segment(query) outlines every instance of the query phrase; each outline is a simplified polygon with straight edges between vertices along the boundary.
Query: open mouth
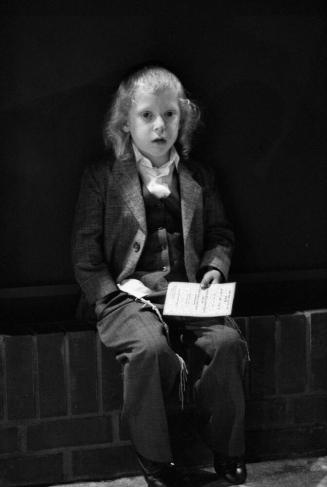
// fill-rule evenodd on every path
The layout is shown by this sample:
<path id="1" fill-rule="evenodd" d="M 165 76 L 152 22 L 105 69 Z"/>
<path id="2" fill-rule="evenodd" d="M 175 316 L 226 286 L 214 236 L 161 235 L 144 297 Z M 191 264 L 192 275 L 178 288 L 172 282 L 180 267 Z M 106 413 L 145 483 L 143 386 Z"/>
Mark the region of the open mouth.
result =
<path id="1" fill-rule="evenodd" d="M 157 138 L 151 141 L 154 143 L 157 144 L 161 145 L 159 144 L 164 144 L 166 143 L 166 139 L 164 138 Z"/>

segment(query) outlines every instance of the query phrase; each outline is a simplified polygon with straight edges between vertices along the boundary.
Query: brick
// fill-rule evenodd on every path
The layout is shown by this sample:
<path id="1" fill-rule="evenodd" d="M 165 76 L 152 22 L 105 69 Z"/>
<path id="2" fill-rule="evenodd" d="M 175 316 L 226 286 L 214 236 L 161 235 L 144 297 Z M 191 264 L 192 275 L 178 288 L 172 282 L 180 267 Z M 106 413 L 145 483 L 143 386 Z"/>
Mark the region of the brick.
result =
<path id="1" fill-rule="evenodd" d="M 134 453 L 131 447 L 125 446 L 118 446 L 109 448 L 91 450 L 75 451 L 74 450 L 72 459 L 73 463 L 73 475 L 76 476 L 88 478 L 104 478 L 105 476 L 112 477 L 118 477 L 122 475 L 140 473 L 139 467 Z"/>
<path id="2" fill-rule="evenodd" d="M 327 312 L 322 313 L 313 313 L 311 316 L 311 330 L 312 336 L 311 338 L 312 342 L 311 355 L 311 369 L 312 373 L 311 380 L 313 390 L 327 390 Z"/>
<path id="3" fill-rule="evenodd" d="M 4 419 L 4 409 L 5 393 L 4 386 L 5 382 L 4 373 L 4 365 L 3 361 L 4 353 L 4 337 L 0 335 L 0 420 Z"/>
<path id="4" fill-rule="evenodd" d="M 36 416 L 35 398 L 35 391 L 34 370 L 35 356 L 32 336 L 11 336 L 5 338 L 5 350 L 7 374 L 7 390 L 8 412 L 8 419 L 15 419 L 32 418 Z"/>
<path id="5" fill-rule="evenodd" d="M 263 459 L 282 458 L 293 457 L 297 455 L 302 456 L 306 455 L 311 456 L 320 455 L 322 451 L 326 451 L 327 437 L 327 426 L 312 426 L 302 427 L 298 426 L 291 428 L 284 428 L 261 430 L 255 430 L 247 431 L 246 436 L 246 452 L 248 460 L 255 461 Z"/>
<path id="6" fill-rule="evenodd" d="M 283 425 L 289 425 L 292 420 L 286 399 L 282 398 L 273 398 L 269 400 L 253 401 L 246 402 L 246 417 L 245 424 L 247 429 L 267 428 L 269 427 Z"/>
<path id="7" fill-rule="evenodd" d="M 260 317 L 254 317 L 250 319 L 249 338 L 249 344 L 251 360 L 250 367 L 250 390 L 251 396 L 257 396 L 270 395 L 275 393 L 275 318 L 272 316 L 264 316 Z"/>
<path id="8" fill-rule="evenodd" d="M 0 430 L 0 454 L 9 453 L 13 453 L 18 451 L 18 431 L 16 427 L 1 427 Z"/>
<path id="9" fill-rule="evenodd" d="M 61 447 L 86 445 L 107 443 L 112 441 L 112 426 L 111 417 L 91 417 L 87 418 L 78 418 L 45 422 L 29 426 L 27 432 L 27 450 L 40 450 Z"/>
<path id="10" fill-rule="evenodd" d="M 307 395 L 305 396 L 299 397 L 293 400 L 294 419 L 296 423 L 327 423 L 327 395 L 321 396 L 311 396 Z"/>
<path id="11" fill-rule="evenodd" d="M 1 479 L 4 485 L 26 485 L 33 484 L 61 482 L 64 479 L 63 474 L 63 463 L 62 454 L 54 454 L 56 455 L 25 457 L 9 458 L 0 460 L 0 467 Z"/>
<path id="12" fill-rule="evenodd" d="M 41 417 L 47 417 L 65 415 L 67 411 L 67 394 L 65 381 L 64 354 L 64 333 L 50 333 L 37 336 L 38 364 L 39 390 L 40 410 Z"/>
<path id="13" fill-rule="evenodd" d="M 98 398 L 97 375 L 97 365 L 96 352 L 95 331 L 82 331 L 80 332 L 73 332 L 68 334 L 69 338 L 69 350 L 70 372 L 71 394 L 72 414 L 78 414 L 98 412 Z"/>
<path id="14" fill-rule="evenodd" d="M 103 402 L 104 411 L 110 411 L 122 408 L 123 394 L 122 368 L 115 358 L 113 353 L 102 344 L 101 346 L 102 364 L 102 380 Z"/>
<path id="15" fill-rule="evenodd" d="M 278 376 L 279 389 L 281 393 L 295 393 L 304 392 L 306 385 L 306 319 L 304 315 L 285 315 L 280 317 L 280 340 Z"/>

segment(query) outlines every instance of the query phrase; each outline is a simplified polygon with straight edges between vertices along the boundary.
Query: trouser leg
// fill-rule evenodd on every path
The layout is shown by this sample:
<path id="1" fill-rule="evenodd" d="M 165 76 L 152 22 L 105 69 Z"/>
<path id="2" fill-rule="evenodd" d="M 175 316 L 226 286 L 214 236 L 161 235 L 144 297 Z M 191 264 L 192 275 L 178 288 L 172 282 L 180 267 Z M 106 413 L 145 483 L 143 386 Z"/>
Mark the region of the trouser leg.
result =
<path id="1" fill-rule="evenodd" d="M 168 343 L 161 323 L 153 311 L 143 308 L 141 304 L 128 297 L 120 296 L 106 309 L 102 311 L 98 324 L 99 335 L 103 343 L 114 352 L 123 369 L 124 394 L 123 409 L 122 415 L 128 426 L 131 440 L 139 454 L 153 461 L 168 462 L 172 461 L 172 456 L 169 438 L 166 410 L 166 403 L 177 388 L 179 377 L 180 367 L 178 359 Z"/>
<path id="2" fill-rule="evenodd" d="M 184 341 L 190 346 L 189 359 L 189 365 L 190 379 L 192 380 L 196 407 L 200 418 L 201 429 L 206 441 L 214 452 L 230 456 L 239 456 L 244 454 L 244 415 L 245 411 L 244 388 L 244 375 L 247 362 L 247 352 L 246 343 L 237 330 L 224 324 L 223 319 L 213 324 L 198 326 L 187 326 L 184 335 Z"/>

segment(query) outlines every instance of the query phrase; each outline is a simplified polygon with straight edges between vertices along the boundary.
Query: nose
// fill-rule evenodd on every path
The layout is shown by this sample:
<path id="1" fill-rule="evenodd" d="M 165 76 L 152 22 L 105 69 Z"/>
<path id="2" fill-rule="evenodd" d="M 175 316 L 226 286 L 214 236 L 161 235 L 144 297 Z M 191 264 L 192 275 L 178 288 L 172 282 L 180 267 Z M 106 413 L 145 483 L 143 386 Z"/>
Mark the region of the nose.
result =
<path id="1" fill-rule="evenodd" d="M 159 115 L 158 115 L 155 120 L 154 123 L 154 129 L 155 131 L 160 133 L 164 130 L 165 126 L 165 124 L 163 118 Z"/>

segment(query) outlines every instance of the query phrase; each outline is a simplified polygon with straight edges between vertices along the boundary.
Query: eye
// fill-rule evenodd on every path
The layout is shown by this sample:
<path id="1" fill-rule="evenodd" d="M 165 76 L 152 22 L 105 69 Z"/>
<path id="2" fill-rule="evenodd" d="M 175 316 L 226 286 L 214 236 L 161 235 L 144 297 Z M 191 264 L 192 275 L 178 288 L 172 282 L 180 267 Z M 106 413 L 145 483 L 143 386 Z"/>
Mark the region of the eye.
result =
<path id="1" fill-rule="evenodd" d="M 141 113 L 141 117 L 146 121 L 150 121 L 151 120 L 153 116 L 152 112 L 148 111 L 145 111 Z"/>
<path id="2" fill-rule="evenodd" d="M 177 113 L 173 110 L 168 110 L 165 114 L 165 116 L 168 120 L 169 119 L 175 116 L 176 114 Z"/>

